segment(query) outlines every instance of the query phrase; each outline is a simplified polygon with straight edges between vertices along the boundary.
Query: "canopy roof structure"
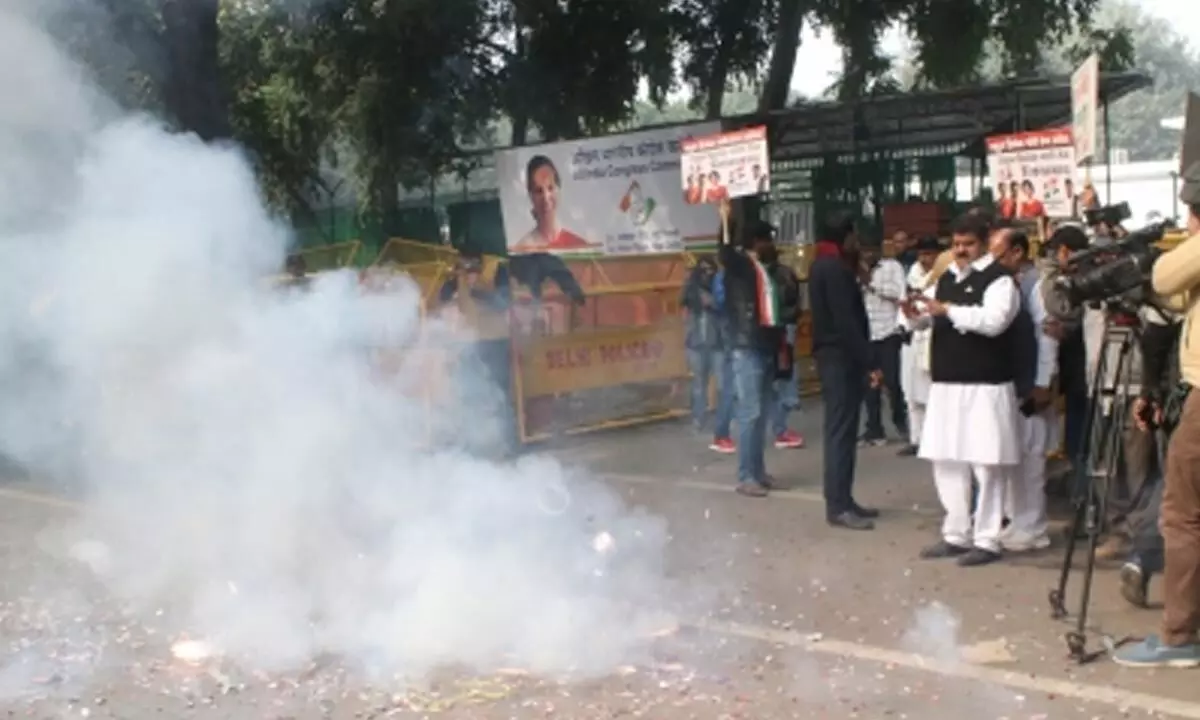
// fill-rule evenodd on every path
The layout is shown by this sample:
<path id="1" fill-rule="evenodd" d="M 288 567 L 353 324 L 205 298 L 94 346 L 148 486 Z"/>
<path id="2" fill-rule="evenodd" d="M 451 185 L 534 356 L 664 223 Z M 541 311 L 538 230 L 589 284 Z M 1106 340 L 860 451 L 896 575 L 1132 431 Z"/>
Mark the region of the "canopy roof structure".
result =
<path id="1" fill-rule="evenodd" d="M 897 153 L 937 148 L 943 153 L 961 152 L 987 135 L 1068 124 L 1071 116 L 1071 91 L 1068 77 L 1016 81 L 956 90 L 874 96 L 855 102 L 826 102 L 810 104 L 771 113 L 767 121 L 772 130 L 771 144 L 773 161 L 785 161 L 847 153 Z M 1110 103 L 1132 92 L 1152 85 L 1151 79 L 1141 73 L 1102 73 L 1100 87 L 1101 104 Z M 755 118 L 738 118 L 749 124 Z"/>
<path id="2" fill-rule="evenodd" d="M 896 158 L 908 156 L 983 154 L 983 138 L 991 134 L 1039 129 L 1070 123 L 1071 107 L 1069 77 L 1018 80 L 944 91 L 900 93 L 865 97 L 856 102 L 818 101 L 767 113 L 750 113 L 722 118 L 728 129 L 764 124 L 769 126 L 773 171 L 787 172 L 790 168 L 820 165 L 829 155 L 888 156 Z M 509 147 L 475 149 L 463 155 L 477 162 L 468 175 L 442 178 L 437 193 L 477 201 L 496 197 L 494 153 Z M 1111 103 L 1135 91 L 1152 85 L 1152 80 L 1141 72 L 1102 73 L 1100 87 L 1101 103 Z M 627 132 L 688 125 L 701 121 L 694 119 L 621 130 Z M 402 192 L 402 197 L 419 196 L 419 205 L 428 204 L 423 191 Z"/>

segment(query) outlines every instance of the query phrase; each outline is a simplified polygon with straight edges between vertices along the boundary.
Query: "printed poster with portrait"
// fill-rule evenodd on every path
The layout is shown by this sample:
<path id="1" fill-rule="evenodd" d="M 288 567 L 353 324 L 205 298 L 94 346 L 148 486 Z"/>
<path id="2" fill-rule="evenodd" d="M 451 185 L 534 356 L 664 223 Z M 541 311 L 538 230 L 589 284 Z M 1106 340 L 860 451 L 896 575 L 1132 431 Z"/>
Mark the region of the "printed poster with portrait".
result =
<path id="1" fill-rule="evenodd" d="M 1074 208 L 1077 200 L 1075 150 L 1070 127 L 1042 130 L 986 137 L 989 176 L 993 185 L 993 194 L 999 216 L 1006 219 L 1033 221 L 1042 218 L 1066 218 L 1075 216 Z"/>
<path id="2" fill-rule="evenodd" d="M 770 191 L 769 154 L 766 126 L 758 126 L 740 130 L 693 138 L 684 142 L 681 175 L 683 193 L 689 204 L 716 203 L 725 200 L 766 193 Z"/>
<path id="3" fill-rule="evenodd" d="M 508 252 L 512 254 L 539 252 L 573 255 L 621 255 L 680 252 L 690 244 L 713 242 L 719 230 L 719 219 L 711 207 L 689 205 L 678 187 L 681 168 L 681 143 L 688 138 L 712 134 L 719 130 L 717 122 L 697 124 L 498 151 L 495 158 L 499 196 Z"/>

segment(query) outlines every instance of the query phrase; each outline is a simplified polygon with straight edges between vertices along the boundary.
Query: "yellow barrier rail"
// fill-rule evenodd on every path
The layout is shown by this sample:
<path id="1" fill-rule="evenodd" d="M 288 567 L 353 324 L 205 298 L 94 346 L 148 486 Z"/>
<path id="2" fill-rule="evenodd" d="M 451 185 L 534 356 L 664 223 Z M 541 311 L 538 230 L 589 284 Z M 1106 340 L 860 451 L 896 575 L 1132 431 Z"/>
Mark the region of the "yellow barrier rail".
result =
<path id="1" fill-rule="evenodd" d="M 312 273 L 345 268 L 353 266 L 364 244 L 357 240 L 353 240 L 315 248 L 309 248 L 292 253 L 292 257 L 302 258 L 308 272 Z"/>
<path id="2" fill-rule="evenodd" d="M 457 251 L 449 247 L 400 238 L 391 238 L 384 244 L 379 254 L 371 264 L 373 266 L 395 265 L 405 267 L 412 265 L 423 265 L 431 263 L 443 263 L 449 267 L 453 267 L 459 255 Z"/>

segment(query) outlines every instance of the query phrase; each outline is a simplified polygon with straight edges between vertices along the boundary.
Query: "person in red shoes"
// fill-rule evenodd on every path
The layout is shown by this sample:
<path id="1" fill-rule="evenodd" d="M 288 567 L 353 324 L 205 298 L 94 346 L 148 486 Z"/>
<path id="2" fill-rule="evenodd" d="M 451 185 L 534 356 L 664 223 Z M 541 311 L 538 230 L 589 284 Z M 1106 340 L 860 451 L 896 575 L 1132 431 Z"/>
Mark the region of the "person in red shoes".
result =
<path id="1" fill-rule="evenodd" d="M 775 401 L 771 415 L 771 428 L 775 449 L 802 449 L 806 443 L 803 436 L 789 427 L 788 418 L 791 412 L 799 409 L 798 373 L 794 355 L 800 308 L 800 289 L 799 280 L 792 268 L 776 260 L 771 268 L 783 292 L 783 305 L 788 314 L 783 346 L 780 350 L 781 354 L 775 386 Z"/>

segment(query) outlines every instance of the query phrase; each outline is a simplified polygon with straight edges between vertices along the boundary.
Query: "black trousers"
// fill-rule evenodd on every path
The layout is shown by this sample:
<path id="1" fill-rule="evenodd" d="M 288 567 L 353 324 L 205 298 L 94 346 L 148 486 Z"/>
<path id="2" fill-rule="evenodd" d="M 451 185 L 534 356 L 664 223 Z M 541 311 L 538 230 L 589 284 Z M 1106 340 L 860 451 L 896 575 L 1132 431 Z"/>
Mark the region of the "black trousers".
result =
<path id="1" fill-rule="evenodd" d="M 865 372 L 843 352 L 836 348 L 821 348 L 814 352 L 823 402 L 824 423 L 823 432 L 823 482 L 827 517 L 832 518 L 850 510 L 854 504 L 853 493 L 859 425 L 863 401 Z"/>
<path id="2" fill-rule="evenodd" d="M 900 380 L 900 358 L 902 339 L 898 333 L 871 343 L 875 356 L 875 364 L 882 372 L 883 382 L 881 387 L 865 388 L 865 401 L 867 414 L 865 436 L 872 439 L 886 437 L 882 421 L 882 396 L 885 389 L 888 393 L 893 425 L 896 431 L 907 441 L 907 408 Z"/>

